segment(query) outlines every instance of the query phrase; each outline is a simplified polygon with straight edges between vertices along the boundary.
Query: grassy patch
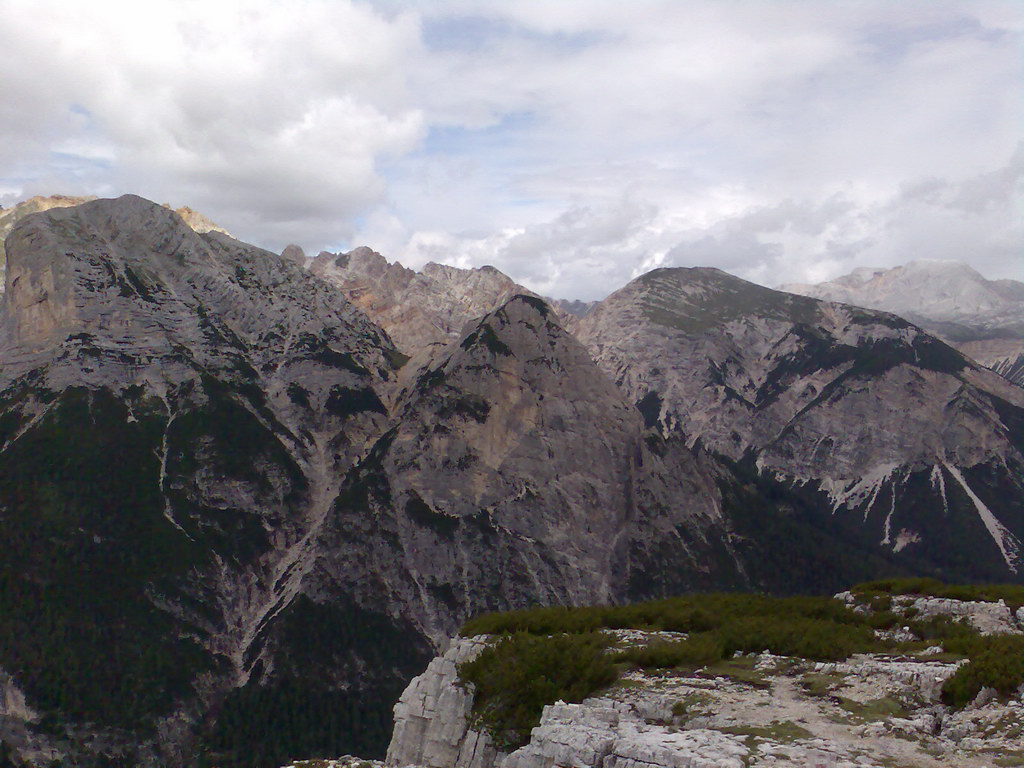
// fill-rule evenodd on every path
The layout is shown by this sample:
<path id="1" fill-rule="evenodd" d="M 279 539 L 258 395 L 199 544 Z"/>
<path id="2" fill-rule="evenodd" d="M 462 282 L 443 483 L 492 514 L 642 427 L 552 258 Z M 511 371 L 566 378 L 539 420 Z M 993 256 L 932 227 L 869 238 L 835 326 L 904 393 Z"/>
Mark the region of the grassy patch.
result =
<path id="1" fill-rule="evenodd" d="M 860 722 L 880 721 L 890 717 L 906 717 L 908 713 L 903 704 L 891 697 L 883 697 L 862 702 L 839 696 L 839 706 L 849 714 L 853 721 Z"/>
<path id="2" fill-rule="evenodd" d="M 671 710 L 673 716 L 682 718 L 701 713 L 715 700 L 710 694 L 698 691 L 694 691 L 687 694 L 674 703 Z"/>
<path id="3" fill-rule="evenodd" d="M 823 697 L 831 694 L 843 686 L 846 680 L 846 675 L 838 672 L 828 672 L 824 673 L 812 672 L 803 675 L 800 682 L 802 688 L 809 696 L 818 697 Z"/>
<path id="4" fill-rule="evenodd" d="M 718 728 L 721 732 L 739 736 L 743 736 L 764 739 L 782 743 L 790 743 L 797 740 L 813 738 L 813 733 L 791 721 L 774 721 L 764 726 L 734 726 Z"/>
<path id="5" fill-rule="evenodd" d="M 705 668 L 706 674 L 718 677 L 724 677 L 759 688 L 767 689 L 771 687 L 771 681 L 765 673 L 756 669 L 757 658 L 748 656 L 722 660 Z"/>

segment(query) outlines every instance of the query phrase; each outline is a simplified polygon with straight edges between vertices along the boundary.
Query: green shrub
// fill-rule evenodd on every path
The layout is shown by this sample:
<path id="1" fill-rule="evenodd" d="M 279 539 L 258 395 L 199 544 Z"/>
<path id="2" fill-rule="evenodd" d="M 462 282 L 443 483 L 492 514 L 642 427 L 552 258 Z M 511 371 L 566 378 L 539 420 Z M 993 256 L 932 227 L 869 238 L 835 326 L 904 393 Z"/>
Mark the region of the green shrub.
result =
<path id="1" fill-rule="evenodd" d="M 725 648 L 722 639 L 715 633 L 697 634 L 682 641 L 657 641 L 641 647 L 630 648 L 615 655 L 615 660 L 628 663 L 644 669 L 669 668 L 684 666 L 696 667 L 705 666 L 723 658 L 725 654 Z"/>
<path id="2" fill-rule="evenodd" d="M 616 629 L 629 628 L 686 632 L 705 632 L 719 627 L 731 620 L 742 617 L 787 617 L 824 620 L 844 624 L 865 624 L 865 618 L 838 601 L 828 597 L 792 597 L 782 598 L 753 594 L 719 594 L 690 595 L 624 606 L 570 607 L 544 607 L 499 613 L 484 614 L 467 622 L 460 631 L 464 636 L 525 632 L 542 635 L 592 632 L 602 628 Z"/>
<path id="3" fill-rule="evenodd" d="M 531 729 L 537 725 L 544 706 L 560 700 L 576 703 L 614 682 L 618 675 L 610 655 L 604 652 L 611 639 L 595 633 L 541 637 L 519 632 L 486 649 L 473 661 L 460 665 L 459 676 L 463 683 L 472 683 L 475 688 L 473 708 L 474 724 L 488 730 L 499 749 L 510 750 L 527 743 Z"/>
<path id="4" fill-rule="evenodd" d="M 945 682 L 942 689 L 942 699 L 944 703 L 957 707 L 963 707 L 975 698 L 983 687 L 994 688 L 1000 696 L 1011 696 L 1024 682 L 1024 636 L 997 635 L 976 639 L 970 649 L 970 661 Z"/>
<path id="5" fill-rule="evenodd" d="M 995 602 L 1002 599 L 1014 610 L 1024 605 L 1024 585 L 1010 584 L 950 585 L 932 578 L 903 578 L 901 579 L 888 579 L 862 583 L 855 586 L 850 590 L 854 595 L 867 600 L 878 599 L 885 595 L 913 595 L 945 598 L 968 601 L 980 601 Z"/>
<path id="6" fill-rule="evenodd" d="M 891 629 L 896 626 L 904 620 L 902 617 L 890 610 L 885 609 L 870 613 L 866 618 L 868 625 L 874 629 L 885 630 Z"/>
<path id="7" fill-rule="evenodd" d="M 768 650 L 776 655 L 791 656 L 823 661 L 836 661 L 848 658 L 852 653 L 877 650 L 878 644 L 870 627 L 841 624 L 834 621 L 796 617 L 772 617 L 762 616 L 730 620 L 718 630 L 727 655 L 740 651 L 746 653 Z"/>
<path id="8" fill-rule="evenodd" d="M 827 620 L 785 617 L 754 616 L 730 619 L 714 630 L 694 635 L 685 640 L 670 642 L 654 642 L 644 647 L 631 648 L 616 655 L 616 659 L 644 668 L 673 668 L 683 666 L 705 666 L 732 655 L 736 652 L 755 653 L 767 650 L 776 655 L 797 657 L 826 661 L 842 660 L 855 653 L 882 649 L 869 626 L 849 625 Z"/>
<path id="9" fill-rule="evenodd" d="M 896 578 L 879 580 L 861 583 L 854 586 L 850 590 L 854 595 L 868 597 L 883 595 L 912 595 L 933 596 L 946 585 L 934 578 L 922 577 L 911 577 L 909 578 Z"/>
<path id="10" fill-rule="evenodd" d="M 978 632 L 970 625 L 962 621 L 944 616 L 933 616 L 926 619 L 908 621 L 908 626 L 913 633 L 922 640 L 935 641 L 940 641 L 944 646 L 948 646 L 950 641 L 961 640 L 978 637 Z M 945 650 L 953 650 L 949 646 Z"/>

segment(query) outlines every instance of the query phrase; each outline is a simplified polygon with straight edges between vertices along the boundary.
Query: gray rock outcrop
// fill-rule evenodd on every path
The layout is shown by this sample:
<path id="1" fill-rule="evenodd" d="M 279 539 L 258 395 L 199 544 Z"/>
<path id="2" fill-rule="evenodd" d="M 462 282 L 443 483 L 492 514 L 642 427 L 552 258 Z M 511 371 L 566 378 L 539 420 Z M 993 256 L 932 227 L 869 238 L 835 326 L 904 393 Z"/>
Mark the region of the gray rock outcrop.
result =
<path id="1" fill-rule="evenodd" d="M 487 644 L 486 638 L 457 638 L 444 654 L 432 660 L 425 671 L 414 679 L 405 690 L 394 709 L 394 729 L 386 760 L 387 764 L 397 766 L 450 766 L 454 768 L 488 768 L 500 760 L 501 755 L 491 744 L 488 735 L 470 727 L 470 717 L 473 698 L 472 692 L 458 685 L 458 665 L 473 660 Z"/>
<path id="2" fill-rule="evenodd" d="M 926 597 L 896 597 L 893 601 L 905 608 L 911 608 L 915 617 L 922 619 L 940 616 L 947 616 L 958 620 L 963 619 L 982 634 L 1021 634 L 1024 630 L 1024 624 L 1004 602 L 963 601 L 946 598 Z"/>
<path id="3" fill-rule="evenodd" d="M 743 768 L 749 751 L 739 737 L 712 730 L 671 731 L 648 723 L 628 707 L 614 701 L 597 699 L 580 704 L 556 704 L 545 707 L 539 724 L 532 732 L 530 743 L 494 764 L 498 768 L 548 768 L 565 765 L 598 766 L 607 768 Z"/>

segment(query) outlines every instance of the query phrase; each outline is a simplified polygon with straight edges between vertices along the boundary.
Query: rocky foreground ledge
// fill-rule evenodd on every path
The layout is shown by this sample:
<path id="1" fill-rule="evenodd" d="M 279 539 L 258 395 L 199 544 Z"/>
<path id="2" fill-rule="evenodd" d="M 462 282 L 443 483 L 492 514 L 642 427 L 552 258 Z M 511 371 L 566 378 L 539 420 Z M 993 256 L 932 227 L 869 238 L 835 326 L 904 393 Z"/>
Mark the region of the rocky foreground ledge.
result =
<path id="1" fill-rule="evenodd" d="M 636 670 L 626 674 L 608 690 L 577 704 L 559 702 L 546 706 L 526 745 L 507 753 L 497 749 L 487 731 L 473 729 L 473 687 L 460 684 L 458 667 L 479 655 L 494 639 L 486 636 L 458 639 L 408 686 L 395 708 L 395 728 L 385 764 L 351 758 L 293 764 L 297 768 L 364 768 L 380 766 L 427 768 L 552 768 L 556 766 L 615 768 L 748 768 L 774 766 L 912 768 L 1024 766 L 1024 685 L 1009 697 L 998 698 L 991 689 L 983 689 L 967 707 L 957 710 L 940 703 L 941 686 L 965 662 L 937 645 L 901 654 L 858 653 L 841 662 L 818 662 L 767 653 L 738 655 L 695 670 Z M 964 601 L 930 597 L 896 596 L 889 607 L 899 615 L 924 620 L 943 616 L 965 623 L 984 635 L 1024 633 L 1024 608 L 1014 611 L 1001 602 Z M 607 629 L 619 649 L 686 637 L 680 633 Z M 835 596 L 857 610 L 871 610 L 848 592 Z M 908 631 L 898 626 L 879 632 L 898 639 Z"/>

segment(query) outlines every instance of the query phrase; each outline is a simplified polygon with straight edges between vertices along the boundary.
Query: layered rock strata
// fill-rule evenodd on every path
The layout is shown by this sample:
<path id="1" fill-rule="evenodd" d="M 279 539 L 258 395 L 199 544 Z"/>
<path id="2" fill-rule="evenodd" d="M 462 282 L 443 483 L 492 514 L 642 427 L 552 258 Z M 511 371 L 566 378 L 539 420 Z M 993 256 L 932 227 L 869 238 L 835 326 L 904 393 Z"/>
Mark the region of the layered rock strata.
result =
<path id="1" fill-rule="evenodd" d="M 934 567 L 984 569 L 992 580 L 1019 578 L 1024 562 L 1024 455 L 1022 391 L 898 316 L 769 290 L 712 269 L 659 269 L 640 277 L 596 306 L 580 323 L 576 333 L 603 371 L 616 381 L 652 427 L 720 457 L 727 465 L 788 487 L 792 506 L 809 505 L 808 527 L 845 528 L 845 537 L 891 553 L 920 573 Z M 954 554 L 972 540 L 971 564 Z M 964 581 L 978 578 L 978 570 L 955 577 Z"/>

